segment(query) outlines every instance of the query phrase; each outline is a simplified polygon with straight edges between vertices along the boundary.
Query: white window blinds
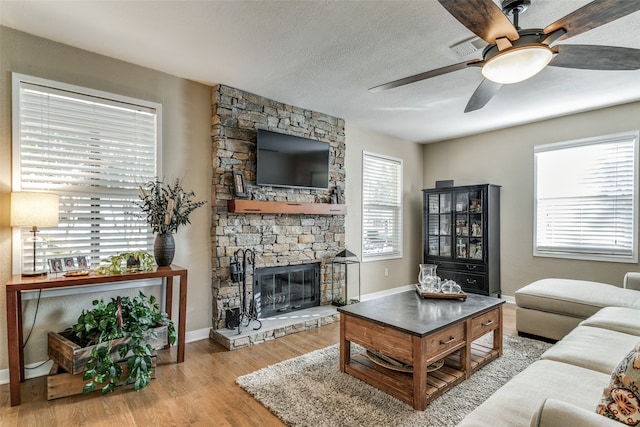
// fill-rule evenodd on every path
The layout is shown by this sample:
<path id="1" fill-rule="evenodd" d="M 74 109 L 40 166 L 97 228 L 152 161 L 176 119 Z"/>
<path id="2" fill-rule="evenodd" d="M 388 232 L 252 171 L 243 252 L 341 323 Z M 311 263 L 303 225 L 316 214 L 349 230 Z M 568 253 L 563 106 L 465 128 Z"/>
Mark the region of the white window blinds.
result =
<path id="1" fill-rule="evenodd" d="M 387 258 L 397 258 L 402 256 L 402 160 L 364 152 L 363 157 L 362 194 L 363 212 L 362 217 L 363 235 L 362 239 L 363 261 L 368 261 Z"/>
<path id="2" fill-rule="evenodd" d="M 60 198 L 60 222 L 57 228 L 44 229 L 40 234 L 48 242 L 40 254 L 50 257 L 60 255 L 85 256 L 94 264 L 104 257 L 122 252 L 151 249 L 153 237 L 138 209 L 133 202 L 138 199 L 139 185 L 157 176 L 157 146 L 159 105 L 14 74 L 14 179 L 13 183 L 14 191 L 45 191 L 58 194 Z M 26 247 L 22 254 L 22 263 L 32 264 L 31 253 Z"/>
<path id="3" fill-rule="evenodd" d="M 638 131 L 621 134 L 535 147 L 535 167 L 536 181 L 534 255 L 570 258 L 627 262 L 637 262 L 637 245 L 636 232 Z"/>

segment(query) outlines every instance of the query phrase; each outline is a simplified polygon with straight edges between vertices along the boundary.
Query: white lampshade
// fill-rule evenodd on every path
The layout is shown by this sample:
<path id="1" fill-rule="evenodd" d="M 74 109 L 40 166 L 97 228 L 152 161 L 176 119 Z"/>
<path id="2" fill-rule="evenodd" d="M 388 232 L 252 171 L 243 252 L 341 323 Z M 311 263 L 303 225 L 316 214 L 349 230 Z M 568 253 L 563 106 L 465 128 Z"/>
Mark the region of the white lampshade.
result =
<path id="1" fill-rule="evenodd" d="M 59 221 L 59 199 L 58 195 L 49 193 L 29 192 L 11 192 L 10 223 L 11 227 L 54 227 L 58 225 Z"/>
<path id="2" fill-rule="evenodd" d="M 547 46 L 540 44 L 541 45 L 525 46 L 507 49 L 490 58 L 485 64 L 482 69 L 482 73 L 485 78 L 494 82 L 504 84 L 516 83 L 528 79 L 544 69 L 553 57 L 553 53 Z"/>

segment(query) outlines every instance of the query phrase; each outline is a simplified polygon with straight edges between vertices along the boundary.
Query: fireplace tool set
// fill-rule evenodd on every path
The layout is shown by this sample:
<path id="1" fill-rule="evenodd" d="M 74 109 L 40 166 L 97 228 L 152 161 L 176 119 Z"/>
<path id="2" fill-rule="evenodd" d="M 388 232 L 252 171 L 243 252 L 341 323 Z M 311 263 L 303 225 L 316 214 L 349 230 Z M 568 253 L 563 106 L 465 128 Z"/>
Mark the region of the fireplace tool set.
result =
<path id="1" fill-rule="evenodd" d="M 262 327 L 262 323 L 258 318 L 254 299 L 252 299 L 247 310 L 247 291 L 246 280 L 247 264 L 255 265 L 255 253 L 250 249 L 237 249 L 234 254 L 234 261 L 230 263 L 230 267 L 231 279 L 241 287 L 241 305 L 240 310 L 237 316 L 238 327 L 238 334 L 240 334 L 243 325 L 243 321 L 246 321 L 245 327 L 248 327 L 252 320 L 258 322 L 258 326 L 252 329 L 258 330 Z"/>

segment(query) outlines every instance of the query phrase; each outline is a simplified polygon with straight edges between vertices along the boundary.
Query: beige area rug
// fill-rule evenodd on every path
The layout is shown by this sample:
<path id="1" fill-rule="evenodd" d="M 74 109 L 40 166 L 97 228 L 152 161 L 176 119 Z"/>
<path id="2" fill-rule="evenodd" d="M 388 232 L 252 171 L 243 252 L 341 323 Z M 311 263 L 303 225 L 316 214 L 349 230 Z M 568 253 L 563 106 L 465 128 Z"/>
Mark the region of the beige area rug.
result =
<path id="1" fill-rule="evenodd" d="M 504 335 L 503 356 L 478 371 L 465 381 L 431 402 L 426 411 L 416 411 L 409 405 L 349 375 L 339 371 L 339 347 L 335 345 L 300 356 L 268 367 L 238 378 L 236 383 L 249 393 L 289 426 L 355 427 L 368 426 L 453 426 L 511 378 L 540 357 L 551 344 L 526 338 Z M 360 347 L 352 349 L 352 354 L 364 351 Z"/>

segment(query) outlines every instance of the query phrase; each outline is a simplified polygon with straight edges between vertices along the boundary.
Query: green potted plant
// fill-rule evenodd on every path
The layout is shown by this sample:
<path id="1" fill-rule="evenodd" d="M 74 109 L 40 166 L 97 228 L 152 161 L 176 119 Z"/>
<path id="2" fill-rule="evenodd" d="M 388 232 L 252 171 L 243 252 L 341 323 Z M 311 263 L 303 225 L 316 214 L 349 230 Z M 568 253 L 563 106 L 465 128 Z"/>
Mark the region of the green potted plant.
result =
<path id="1" fill-rule="evenodd" d="M 176 343 L 176 332 L 173 323 L 164 312 L 160 311 L 154 296 L 148 298 L 140 292 L 137 297 L 116 297 L 106 304 L 102 299 L 93 301 L 93 309 L 83 311 L 74 325 L 62 333 L 64 337 L 85 348 L 93 346 L 86 362 L 83 379 L 87 381 L 82 392 L 87 394 L 100 386 L 103 394 L 114 391 L 118 384 L 132 384 L 137 392 L 148 385 L 153 371 L 152 361 L 153 349 L 151 344 L 158 336 L 158 330 L 166 329 L 166 340 L 171 344 Z M 126 360 L 126 370 L 121 362 Z"/>
<path id="2" fill-rule="evenodd" d="M 172 184 L 166 184 L 157 177 L 140 188 L 140 200 L 136 203 L 146 216 L 146 220 L 153 232 L 158 234 L 154 245 L 154 256 L 158 266 L 167 266 L 171 264 L 175 251 L 175 244 L 173 236 L 180 226 L 190 223 L 189 217 L 194 210 L 206 203 L 205 201 L 194 201 L 195 192 L 184 190 L 180 179 L 176 179 Z"/>

